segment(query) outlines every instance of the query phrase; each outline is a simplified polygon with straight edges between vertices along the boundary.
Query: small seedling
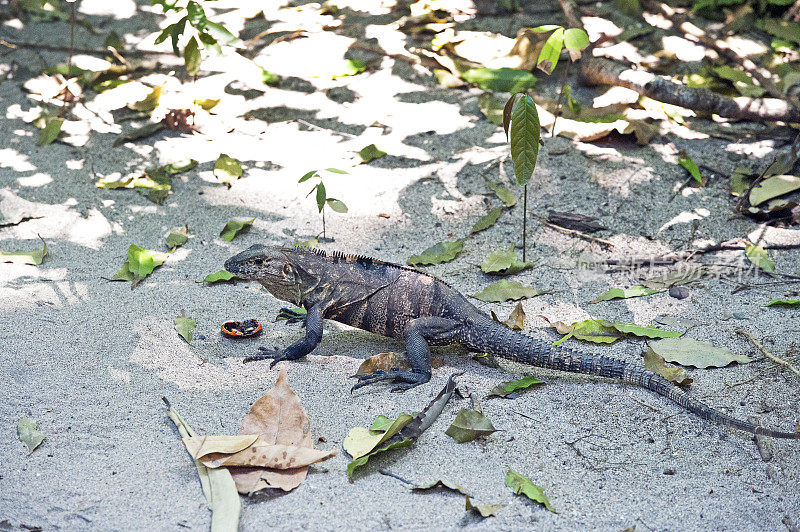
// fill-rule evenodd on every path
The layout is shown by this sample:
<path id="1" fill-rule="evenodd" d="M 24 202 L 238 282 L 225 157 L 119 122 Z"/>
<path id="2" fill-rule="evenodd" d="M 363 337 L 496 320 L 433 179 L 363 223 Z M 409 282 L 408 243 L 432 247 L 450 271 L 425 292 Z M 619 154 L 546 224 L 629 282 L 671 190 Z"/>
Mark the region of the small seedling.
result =
<path id="1" fill-rule="evenodd" d="M 318 209 L 322 216 L 322 223 L 323 227 L 322 236 L 322 240 L 326 240 L 326 231 L 325 208 L 327 206 L 332 210 L 339 213 L 344 213 L 348 212 L 347 206 L 339 199 L 328 197 L 324 183 L 318 170 L 311 170 L 302 176 L 298 182 L 301 183 L 313 178 L 319 178 L 319 182 L 312 188 L 306 196 L 307 197 L 316 191 L 315 197 Z M 346 174 L 349 172 L 333 168 L 328 168 L 324 170 L 331 173 Z"/>

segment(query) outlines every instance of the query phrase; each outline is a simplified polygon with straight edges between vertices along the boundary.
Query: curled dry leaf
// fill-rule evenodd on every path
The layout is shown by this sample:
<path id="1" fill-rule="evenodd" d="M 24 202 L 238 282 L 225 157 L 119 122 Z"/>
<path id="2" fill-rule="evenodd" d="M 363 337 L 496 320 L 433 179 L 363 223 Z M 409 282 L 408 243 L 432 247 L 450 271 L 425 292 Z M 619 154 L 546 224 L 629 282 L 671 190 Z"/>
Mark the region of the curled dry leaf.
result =
<path id="1" fill-rule="evenodd" d="M 337 451 L 324 451 L 307 447 L 262 443 L 257 435 L 245 435 L 231 436 L 221 435 L 219 436 L 200 436 L 192 438 L 184 438 L 184 443 L 192 456 L 210 468 L 243 466 L 258 467 L 265 467 L 282 470 L 308 466 L 314 463 L 326 460 L 336 455 Z"/>
<path id="2" fill-rule="evenodd" d="M 274 387 L 253 404 L 250 411 L 244 417 L 239 435 L 258 435 L 261 443 L 313 449 L 313 440 L 310 430 L 309 421 L 298 397 L 288 385 L 285 367 L 281 369 Z M 308 466 L 289 469 L 276 469 L 260 467 L 237 467 L 230 469 L 239 493 L 251 493 L 266 488 L 274 488 L 290 491 L 302 483 L 306 478 Z M 336 451 L 331 451 L 331 456 L 335 455 Z"/>
<path id="3" fill-rule="evenodd" d="M 677 385 L 682 386 L 687 386 L 693 382 L 692 378 L 688 376 L 682 368 L 667 365 L 664 358 L 651 349 L 648 349 L 644 357 L 644 364 L 646 369 L 660 375 Z"/>
<path id="4" fill-rule="evenodd" d="M 396 367 L 402 370 L 406 370 L 410 369 L 407 359 L 403 354 L 394 352 L 387 352 L 374 355 L 365 360 L 358 368 L 356 375 L 363 375 L 372 373 L 378 370 L 389 371 L 391 368 Z"/>

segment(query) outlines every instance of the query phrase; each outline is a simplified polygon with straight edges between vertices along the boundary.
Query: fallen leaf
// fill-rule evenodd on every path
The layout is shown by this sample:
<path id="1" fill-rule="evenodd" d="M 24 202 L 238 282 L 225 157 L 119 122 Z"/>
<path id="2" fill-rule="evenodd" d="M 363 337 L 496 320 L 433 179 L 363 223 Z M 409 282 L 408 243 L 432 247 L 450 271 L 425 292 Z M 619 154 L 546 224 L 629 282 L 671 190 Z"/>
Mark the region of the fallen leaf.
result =
<path id="1" fill-rule="evenodd" d="M 507 187 L 499 183 L 495 183 L 488 179 L 486 179 L 486 184 L 504 204 L 507 207 L 512 207 L 517 204 L 517 199 L 511 190 Z"/>
<path id="2" fill-rule="evenodd" d="M 796 299 L 791 300 L 789 299 L 776 299 L 770 302 L 765 306 L 770 307 L 774 306 L 781 307 L 787 307 L 800 306 L 800 300 Z"/>
<path id="3" fill-rule="evenodd" d="M 701 265 L 682 265 L 679 267 L 669 271 L 665 274 L 642 281 L 642 285 L 646 287 L 657 291 L 669 288 L 676 285 L 684 285 L 700 279 L 710 274 L 710 271 L 705 267 Z"/>
<path id="4" fill-rule="evenodd" d="M 481 270 L 485 273 L 499 275 L 509 275 L 518 273 L 535 265 L 531 262 L 518 261 L 512 245 L 508 250 L 493 252 L 487 257 L 481 265 Z"/>
<path id="5" fill-rule="evenodd" d="M 483 504 L 473 505 L 468 495 L 465 495 L 465 510 L 468 511 L 479 514 L 483 518 L 494 516 L 496 516 L 499 510 L 506 506 L 505 504 Z"/>
<path id="6" fill-rule="evenodd" d="M 747 363 L 752 361 L 748 356 L 735 354 L 728 349 L 716 347 L 709 343 L 699 341 L 686 337 L 684 338 L 669 338 L 648 342 L 649 347 L 666 361 L 699 368 L 716 367 L 724 367 L 732 362 Z"/>
<path id="7" fill-rule="evenodd" d="M 789 175 L 776 175 L 766 179 L 753 188 L 750 193 L 749 198 L 751 206 L 756 206 L 770 199 L 786 194 L 795 190 L 800 189 L 800 177 Z"/>
<path id="8" fill-rule="evenodd" d="M 361 363 L 355 375 L 363 375 L 372 373 L 378 370 L 389 371 L 391 368 L 396 367 L 402 370 L 409 370 L 410 366 L 405 355 L 401 353 L 392 352 L 382 353 L 371 356 Z"/>
<path id="9" fill-rule="evenodd" d="M 663 330 L 652 326 L 643 326 L 597 319 L 589 319 L 574 323 L 568 327 L 567 335 L 552 345 L 559 345 L 572 336 L 579 339 L 596 343 L 612 343 L 621 338 L 626 334 L 649 338 L 673 338 L 682 336 L 685 332 Z"/>
<path id="10" fill-rule="evenodd" d="M 730 177 L 730 191 L 733 196 L 740 196 L 749 190 L 750 185 L 753 179 L 758 175 L 754 172 L 750 171 L 748 167 L 744 166 L 738 166 L 733 172 Z"/>
<path id="11" fill-rule="evenodd" d="M 746 246 L 745 253 L 747 257 L 756 267 L 760 268 L 764 271 L 771 274 L 775 272 L 775 265 L 773 261 L 769 259 L 767 252 L 762 246 L 747 244 Z"/>
<path id="12" fill-rule="evenodd" d="M 243 419 L 239 435 L 257 434 L 262 443 L 294 447 L 313 448 L 313 440 L 309 425 L 309 421 L 298 397 L 288 385 L 286 367 L 281 367 L 275 386 L 253 404 L 250 410 Z M 267 488 L 273 488 L 289 491 L 298 486 L 305 480 L 308 470 L 308 466 L 290 469 L 278 469 L 255 467 L 237 467 L 231 471 L 239 493 L 248 494 Z M 331 456 L 336 455 L 333 450 Z"/>
<path id="13" fill-rule="evenodd" d="M 517 495 L 522 494 L 529 498 L 529 499 L 542 505 L 548 510 L 554 513 L 557 513 L 552 507 L 548 498 L 544 493 L 544 489 L 531 481 L 527 478 L 509 468 L 505 478 L 505 485 L 510 488 Z"/>
<path id="14" fill-rule="evenodd" d="M 42 239 L 43 248 L 41 250 L 27 251 L 18 251 L 8 252 L 0 250 L 0 263 L 8 263 L 28 265 L 39 265 L 50 255 L 45 241 Z"/>
<path id="15" fill-rule="evenodd" d="M 622 288 L 614 288 L 609 290 L 594 300 L 589 303 L 596 303 L 616 299 L 622 299 L 645 296 L 653 294 L 658 292 L 658 290 L 653 289 L 642 286 L 636 286 L 624 289 Z"/>
<path id="16" fill-rule="evenodd" d="M 461 409 L 452 423 L 444 433 L 453 438 L 456 443 L 465 443 L 470 442 L 479 437 L 487 436 L 496 431 L 490 420 L 481 413 L 472 409 Z"/>
<path id="17" fill-rule="evenodd" d="M 120 135 L 115 139 L 112 145 L 116 147 L 128 142 L 148 137 L 165 128 L 165 125 L 160 122 L 155 123 L 150 123 Z"/>
<path id="18" fill-rule="evenodd" d="M 27 417 L 23 417 L 18 421 L 17 431 L 19 440 L 27 446 L 29 453 L 31 453 L 45 440 L 45 435 L 38 430 L 36 421 Z"/>
<path id="19" fill-rule="evenodd" d="M 220 154 L 214 165 L 213 174 L 221 183 L 226 183 L 229 187 L 242 176 L 243 171 L 239 162 L 226 154 Z"/>
<path id="20" fill-rule="evenodd" d="M 193 318 L 186 316 L 184 309 L 181 309 L 181 314 L 174 319 L 174 328 L 178 333 L 187 343 L 191 343 L 192 339 L 192 332 L 196 327 L 196 322 Z"/>
<path id="21" fill-rule="evenodd" d="M 208 275 L 204 278 L 202 282 L 211 284 L 219 282 L 223 282 L 230 281 L 237 278 L 235 275 L 225 270 L 220 270 L 216 272 Z"/>
<path id="22" fill-rule="evenodd" d="M 238 530 L 241 507 L 241 501 L 231 474 L 229 470 L 224 468 L 210 470 L 198 460 L 194 460 L 207 506 L 212 513 L 211 530 L 216 531 L 231 531 Z M 196 437 L 197 433 L 165 399 L 168 409 L 168 416 L 176 426 L 182 438 Z"/>
<path id="23" fill-rule="evenodd" d="M 486 286 L 482 292 L 470 295 L 470 296 L 485 302 L 498 302 L 510 300 L 518 300 L 537 296 L 546 293 L 532 287 L 524 286 L 519 282 L 504 279 Z"/>
<path id="24" fill-rule="evenodd" d="M 550 210 L 547 219 L 548 222 L 561 227 L 586 233 L 593 233 L 607 228 L 597 222 L 595 218 L 576 213 L 557 212 Z"/>
<path id="25" fill-rule="evenodd" d="M 673 366 L 668 366 L 663 358 L 653 350 L 649 348 L 645 354 L 644 359 L 644 363 L 645 369 L 655 373 L 680 386 L 687 386 L 693 382 L 692 378 L 688 377 L 683 369 Z"/>
<path id="26" fill-rule="evenodd" d="M 382 150 L 380 150 L 375 144 L 371 144 L 361 149 L 358 153 L 363 163 L 367 163 L 375 159 L 385 156 L 388 153 Z"/>
<path id="27" fill-rule="evenodd" d="M 692 177 L 700 184 L 702 185 L 702 177 L 696 164 L 683 150 L 678 157 L 678 164 L 687 170 Z"/>
<path id="28" fill-rule="evenodd" d="M 493 311 L 491 313 L 494 320 L 508 327 L 513 330 L 522 330 L 524 326 L 525 313 L 520 301 L 514 308 L 507 319 L 504 322 L 497 318 Z"/>
<path id="29" fill-rule="evenodd" d="M 303 446 L 299 446 L 263 443 L 257 435 L 242 435 L 234 436 L 221 435 L 217 436 L 201 436 L 184 438 L 183 442 L 192 456 L 200 461 L 207 467 L 213 469 L 221 467 L 258 467 L 282 470 L 301 468 L 329 459 L 336 455 L 337 451 L 325 451 Z"/>
<path id="30" fill-rule="evenodd" d="M 38 144 L 40 146 L 45 146 L 50 144 L 58 137 L 65 119 L 61 118 L 51 118 L 46 121 L 45 126 L 40 133 Z"/>
<path id="31" fill-rule="evenodd" d="M 472 227 L 469 233 L 473 234 L 484 230 L 494 225 L 505 210 L 505 207 L 497 207 L 492 209 L 485 215 L 480 218 Z"/>
<path id="32" fill-rule="evenodd" d="M 145 249 L 135 245 L 131 245 L 128 250 L 128 260 L 125 264 L 129 272 L 140 277 L 145 277 L 151 274 L 155 267 L 162 265 L 170 254 Z"/>
<path id="33" fill-rule="evenodd" d="M 436 244 L 428 248 L 418 255 L 414 255 L 409 258 L 407 262 L 410 266 L 425 265 L 432 265 L 452 261 L 463 251 L 464 240 L 457 240 L 455 241 L 444 241 Z"/>
<path id="34" fill-rule="evenodd" d="M 516 380 L 504 382 L 494 387 L 486 397 L 506 397 L 514 392 L 522 390 L 527 390 L 533 386 L 546 383 L 546 381 L 541 381 L 531 376 L 526 376 Z"/>
<path id="35" fill-rule="evenodd" d="M 440 479 L 428 483 L 415 485 L 411 487 L 411 491 L 424 491 L 433 490 L 439 488 L 443 488 L 468 496 L 468 494 L 464 488 L 457 484 L 446 480 Z"/>
<path id="36" fill-rule="evenodd" d="M 168 235 L 165 240 L 166 247 L 173 251 L 177 248 L 185 244 L 188 240 L 188 225 L 185 225 L 180 229 L 176 231 L 171 231 Z"/>
<path id="37" fill-rule="evenodd" d="M 370 428 L 359 427 L 355 427 L 349 431 L 342 444 L 343 449 L 354 459 L 360 458 L 369 454 L 394 435 L 400 432 L 401 429 L 410 423 L 413 418 L 410 414 L 401 413 L 395 420 L 382 415 L 378 416 Z"/>
<path id="38" fill-rule="evenodd" d="M 224 227 L 220 233 L 220 237 L 225 240 L 231 242 L 238 234 L 248 231 L 256 219 L 255 217 L 247 221 L 242 222 L 230 220 Z"/>
<path id="39" fill-rule="evenodd" d="M 130 104 L 127 106 L 132 110 L 148 113 L 152 111 L 157 107 L 163 92 L 163 86 L 159 86 L 153 88 L 144 99 Z"/>
<path id="40" fill-rule="evenodd" d="M 337 71 L 331 73 L 330 77 L 333 79 L 340 77 L 354 76 L 364 71 L 366 67 L 363 61 L 356 59 L 343 59 Z"/>

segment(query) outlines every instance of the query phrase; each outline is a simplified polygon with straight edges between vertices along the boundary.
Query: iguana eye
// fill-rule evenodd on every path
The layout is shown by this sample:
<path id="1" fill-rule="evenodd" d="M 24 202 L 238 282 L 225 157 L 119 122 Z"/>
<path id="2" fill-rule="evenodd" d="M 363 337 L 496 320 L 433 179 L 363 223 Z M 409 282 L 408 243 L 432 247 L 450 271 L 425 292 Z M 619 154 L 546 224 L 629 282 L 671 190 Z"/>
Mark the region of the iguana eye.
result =
<path id="1" fill-rule="evenodd" d="M 283 268 L 282 270 L 285 275 L 287 275 L 291 274 L 292 270 L 291 266 L 288 264 L 284 264 Z"/>

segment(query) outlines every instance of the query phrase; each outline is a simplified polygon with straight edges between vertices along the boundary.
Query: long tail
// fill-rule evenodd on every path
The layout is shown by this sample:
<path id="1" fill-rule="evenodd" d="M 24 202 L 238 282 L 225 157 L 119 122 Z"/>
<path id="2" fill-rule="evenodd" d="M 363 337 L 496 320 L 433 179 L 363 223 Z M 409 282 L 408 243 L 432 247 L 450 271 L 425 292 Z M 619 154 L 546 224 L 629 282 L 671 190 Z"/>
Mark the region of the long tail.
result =
<path id="1" fill-rule="evenodd" d="M 800 439 L 800 432 L 784 432 L 759 426 L 731 417 L 694 398 L 661 376 L 634 364 L 608 357 L 580 352 L 569 348 L 555 347 L 548 343 L 514 331 L 494 322 L 490 322 L 482 329 L 481 339 L 472 336 L 464 342 L 476 350 L 486 351 L 502 358 L 533 366 L 563 371 L 618 379 L 650 390 L 673 401 L 702 418 L 727 426 L 736 428 L 753 434 L 785 439 Z"/>

